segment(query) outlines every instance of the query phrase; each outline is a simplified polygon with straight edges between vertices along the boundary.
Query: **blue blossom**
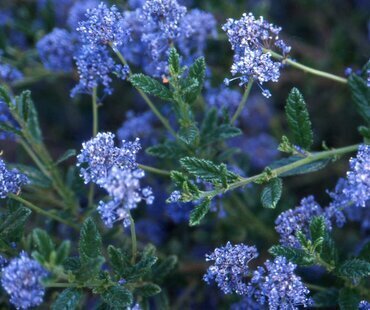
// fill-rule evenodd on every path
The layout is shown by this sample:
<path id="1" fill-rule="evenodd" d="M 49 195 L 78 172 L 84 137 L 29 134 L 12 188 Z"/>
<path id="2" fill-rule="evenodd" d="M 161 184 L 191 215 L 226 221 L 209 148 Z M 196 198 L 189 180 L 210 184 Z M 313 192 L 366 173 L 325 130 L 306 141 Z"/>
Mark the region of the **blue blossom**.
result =
<path id="1" fill-rule="evenodd" d="M 104 47 L 95 47 L 88 45 L 83 45 L 81 49 L 75 58 L 79 76 L 79 83 L 72 89 L 71 94 L 72 97 L 79 93 L 91 94 L 94 88 L 96 88 L 100 85 L 102 85 L 106 94 L 112 94 L 113 91 L 111 87 L 112 79 L 110 75 L 116 70 L 116 64 L 108 52 Z"/>
<path id="2" fill-rule="evenodd" d="M 179 49 L 184 56 L 188 58 L 194 59 L 203 55 L 206 45 L 207 39 L 211 37 L 215 38 L 217 35 L 216 25 L 217 25 L 215 18 L 212 14 L 198 9 L 195 9 L 188 12 L 183 18 L 180 25 L 181 29 L 180 38 L 177 40 Z"/>
<path id="3" fill-rule="evenodd" d="M 370 303 L 367 301 L 364 300 L 359 303 L 359 308 L 357 309 L 362 310 L 369 310 L 370 308 Z"/>
<path id="4" fill-rule="evenodd" d="M 52 71 L 61 71 L 68 72 L 72 71 L 73 67 L 73 59 L 75 47 L 74 40 L 73 36 L 67 31 L 63 29 L 58 28 L 54 28 L 54 30 L 45 36 L 37 42 L 36 47 L 42 62 L 46 68 Z"/>
<path id="5" fill-rule="evenodd" d="M 222 86 L 216 89 L 212 88 L 208 89 L 205 95 L 205 99 L 207 104 L 211 107 L 217 109 L 220 115 L 222 115 L 222 110 L 225 108 L 230 111 L 236 110 L 242 98 L 241 92 Z"/>
<path id="6" fill-rule="evenodd" d="M 245 295 L 247 292 L 247 285 L 244 280 L 251 274 L 248 264 L 251 260 L 255 259 L 258 255 L 256 247 L 242 244 L 232 245 L 229 241 L 224 247 L 216 248 L 213 253 L 206 255 L 206 261 L 214 261 L 214 265 L 211 265 L 204 276 L 204 280 L 208 283 L 215 281 L 220 289 L 226 294 L 229 294 L 234 292 L 240 295 Z"/>
<path id="7" fill-rule="evenodd" d="M 142 189 L 140 186 L 140 179 L 144 177 L 145 173 L 140 169 L 121 169 L 114 165 L 105 178 L 99 180 L 98 184 L 105 189 L 111 198 L 111 200 L 107 202 L 100 201 L 98 211 L 104 222 L 107 227 L 111 228 L 115 222 L 122 221 L 124 227 L 130 226 L 130 210 L 135 209 L 140 202 L 144 201 L 149 205 L 153 203 L 154 197 L 151 188 L 147 187 Z"/>
<path id="8" fill-rule="evenodd" d="M 76 31 L 79 22 L 85 21 L 87 17 L 86 18 L 86 13 L 88 9 L 92 9 L 98 6 L 100 1 L 96 0 L 81 0 L 76 2 L 75 2 L 71 8 L 70 8 L 68 16 L 67 23 L 69 27 L 72 31 Z"/>
<path id="9" fill-rule="evenodd" d="M 87 44 L 98 45 L 112 44 L 116 47 L 118 47 L 129 40 L 129 29 L 121 28 L 122 15 L 114 4 L 112 7 L 108 8 L 106 4 L 102 2 L 95 8 L 86 10 L 86 18 L 79 23 L 77 30 L 81 37 L 81 41 Z"/>
<path id="10" fill-rule="evenodd" d="M 314 217 L 323 215 L 324 211 L 319 204 L 315 201 L 313 196 L 309 196 L 302 199 L 300 205 L 294 209 L 290 209 L 281 213 L 278 217 L 275 222 L 275 228 L 280 236 L 280 242 L 282 245 L 295 247 L 300 249 L 300 244 L 296 236 L 297 232 L 301 231 L 304 234 L 309 238 L 309 226 L 310 222 Z M 329 220 L 327 223 L 328 230 L 331 228 Z"/>
<path id="11" fill-rule="evenodd" d="M 230 309 L 233 310 L 261 310 L 261 305 L 251 297 L 250 296 L 246 296 L 239 302 L 235 303 L 231 305 Z"/>
<path id="12" fill-rule="evenodd" d="M 177 202 L 181 199 L 181 192 L 177 190 L 172 192 L 167 200 L 168 203 L 172 203 Z"/>
<path id="13" fill-rule="evenodd" d="M 347 186 L 343 190 L 343 194 L 357 206 L 361 207 L 365 207 L 366 203 L 369 199 L 370 195 L 370 145 L 360 145 L 356 158 L 352 158 L 350 161 L 350 169 L 347 173 Z"/>
<path id="14" fill-rule="evenodd" d="M 32 259 L 23 251 L 18 258 L 13 258 L 6 267 L 2 269 L 1 279 L 1 283 L 4 289 L 10 296 L 10 302 L 18 309 L 26 309 L 40 305 L 43 301 L 45 290 L 41 283 L 42 279 L 48 276 L 48 272 L 36 261 Z"/>
<path id="15" fill-rule="evenodd" d="M 260 85 L 269 81 L 277 82 L 280 76 L 281 63 L 272 59 L 271 53 L 266 50 L 277 48 L 285 55 L 290 52 L 290 47 L 285 44 L 278 36 L 281 28 L 267 22 L 261 17 L 257 20 L 252 13 L 245 14 L 239 20 L 229 19 L 222 29 L 226 32 L 234 52 L 234 60 L 231 69 L 232 76 L 237 76 L 232 80 L 239 79 L 241 86 L 249 82 L 250 79 L 256 80 Z M 268 90 L 262 88 L 262 93 L 266 98 L 271 95 Z"/>
<path id="16" fill-rule="evenodd" d="M 0 62 L 0 81 L 4 82 L 9 83 L 15 82 L 20 80 L 23 79 L 23 74 L 18 69 L 11 65 L 6 63 L 2 62 Z M 0 61 L 1 61 L 1 57 L 3 53 L 0 49 Z"/>
<path id="17" fill-rule="evenodd" d="M 287 261 L 285 257 L 276 257 L 274 261 L 267 260 L 265 263 L 265 268 L 259 266 L 256 271 L 254 271 L 253 276 L 248 287 L 248 295 L 253 297 L 262 305 L 268 304 L 269 310 L 287 309 L 285 310 L 298 309 L 301 307 L 307 307 L 312 304 L 312 300 L 308 297 L 309 291 L 307 287 L 302 283 L 301 278 L 294 273 L 297 266 L 292 263 Z"/>
<path id="18" fill-rule="evenodd" d="M 8 261 L 4 256 L 0 255 L 0 268 L 1 268 L 5 267 L 8 263 Z"/>
<path id="19" fill-rule="evenodd" d="M 114 142 L 115 134 L 108 132 L 106 133 L 98 133 L 97 136 L 82 144 L 82 148 L 81 152 L 77 157 L 77 166 L 81 167 L 80 174 L 86 183 L 92 182 L 97 183 L 102 179 L 107 178 L 110 170 L 115 166 L 120 169 L 134 169 L 137 167 L 136 158 L 136 154 L 141 148 L 138 138 L 133 142 L 122 141 L 122 147 L 116 147 Z"/>
<path id="20" fill-rule="evenodd" d="M 6 167 L 5 163 L 1 158 L 0 161 L 0 198 L 6 198 L 8 194 L 12 193 L 13 194 L 17 194 L 21 191 L 21 187 L 29 182 L 28 178 L 23 174 L 21 173 L 16 169 L 15 168 L 10 170 Z"/>

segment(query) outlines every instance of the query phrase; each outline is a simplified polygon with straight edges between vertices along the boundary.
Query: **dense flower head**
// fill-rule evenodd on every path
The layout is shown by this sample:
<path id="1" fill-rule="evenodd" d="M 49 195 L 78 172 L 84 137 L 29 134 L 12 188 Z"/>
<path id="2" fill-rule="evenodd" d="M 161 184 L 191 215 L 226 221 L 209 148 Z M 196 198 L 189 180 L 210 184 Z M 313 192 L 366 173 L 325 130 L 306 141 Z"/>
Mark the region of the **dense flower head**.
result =
<path id="1" fill-rule="evenodd" d="M 206 274 L 204 276 L 204 280 L 208 283 L 215 281 L 220 289 L 226 294 L 229 294 L 234 292 L 240 295 L 245 295 L 247 292 L 247 286 L 245 280 L 250 274 L 250 270 L 247 264 L 258 256 L 257 247 L 240 244 L 232 245 L 229 241 L 224 247 L 216 248 L 213 253 L 206 255 L 206 261 L 214 261 L 214 264 L 209 267 Z"/>
<path id="2" fill-rule="evenodd" d="M 112 7 L 108 8 L 106 4 L 102 2 L 95 8 L 87 10 L 85 20 L 80 22 L 77 28 L 81 38 L 81 41 L 87 44 L 98 45 L 112 44 L 115 46 L 120 46 L 129 40 L 129 30 L 121 27 L 122 15 L 114 4 Z"/>
<path id="3" fill-rule="evenodd" d="M 308 296 L 309 292 L 308 288 L 302 283 L 301 278 L 294 273 L 297 266 L 292 263 L 287 261 L 285 257 L 276 257 L 274 261 L 267 260 L 265 263 L 265 268 L 260 267 L 255 271 L 248 287 L 248 295 L 253 297 L 262 305 L 268 304 L 269 309 L 273 310 L 284 309 L 288 310 L 311 306 L 312 302 Z"/>
<path id="4" fill-rule="evenodd" d="M 112 199 L 107 202 L 100 202 L 99 204 L 98 211 L 107 227 L 111 228 L 115 222 L 122 221 L 124 226 L 126 227 L 130 225 L 130 210 L 135 209 L 140 202 L 144 201 L 149 205 L 153 203 L 154 197 L 150 187 L 140 188 L 140 179 L 144 177 L 145 173 L 140 169 L 121 169 L 114 165 L 105 179 L 100 179 L 98 183 L 102 188 L 104 188 Z"/>
<path id="5" fill-rule="evenodd" d="M 251 297 L 249 296 L 244 296 L 240 302 L 235 303 L 231 305 L 230 310 L 261 310 L 261 305 Z"/>
<path id="6" fill-rule="evenodd" d="M 5 163 L 1 158 L 0 160 L 0 198 L 6 198 L 8 194 L 13 193 L 11 194 L 16 194 L 20 192 L 22 186 L 28 183 L 29 181 L 27 177 L 16 169 L 15 168 L 10 170 L 6 167 Z"/>
<path id="7" fill-rule="evenodd" d="M 261 85 L 266 82 L 270 81 L 277 82 L 280 75 L 281 62 L 272 60 L 271 52 L 266 51 L 275 48 L 279 49 L 284 55 L 290 52 L 290 47 L 285 44 L 278 36 L 281 28 L 267 22 L 261 17 L 257 19 L 251 13 L 245 14 L 239 20 L 229 19 L 222 29 L 226 32 L 234 52 L 234 59 L 231 72 L 235 79 L 240 79 L 240 85 L 244 85 L 252 79 L 256 80 Z M 262 94 L 267 97 L 271 96 L 268 90 L 263 89 Z M 225 81 L 229 84 L 229 79 Z"/>
<path id="8" fill-rule="evenodd" d="M 67 23 L 71 31 L 75 32 L 78 26 L 79 22 L 85 21 L 87 17 L 86 14 L 87 10 L 92 9 L 98 6 L 100 1 L 96 0 L 82 0 L 75 2 L 71 8 L 70 8 L 68 16 Z"/>
<path id="9" fill-rule="evenodd" d="M 198 9 L 195 9 L 188 12 L 184 17 L 181 22 L 181 29 L 180 38 L 178 41 L 178 45 L 179 49 L 184 56 L 188 58 L 191 57 L 191 59 L 202 56 L 206 47 L 207 38 L 211 37 L 215 38 L 217 34 L 216 26 L 217 24 L 216 20 L 212 14 Z"/>
<path id="10" fill-rule="evenodd" d="M 362 310 L 369 310 L 370 308 L 370 303 L 367 301 L 364 300 L 359 303 L 359 308 L 357 309 Z"/>
<path id="11" fill-rule="evenodd" d="M 0 50 L 0 82 L 3 81 L 1 82 L 11 83 L 23 79 L 23 73 L 18 70 L 18 69 L 11 65 L 6 63 L 3 63 L 1 57 L 2 59 L 3 52 L 4 51 Z"/>
<path id="12" fill-rule="evenodd" d="M 111 94 L 113 91 L 111 87 L 112 79 L 110 75 L 112 73 L 116 70 L 116 66 L 115 62 L 104 47 L 96 47 L 89 45 L 83 45 L 76 57 L 75 58 L 79 76 L 79 83 L 72 89 L 71 94 L 72 97 L 79 93 L 84 93 L 91 94 L 94 88 L 96 88 L 100 85 L 102 85 L 106 94 Z"/>
<path id="13" fill-rule="evenodd" d="M 360 145 L 356 158 L 352 158 L 350 161 L 350 170 L 347 174 L 347 178 L 348 182 L 347 187 L 343 188 L 343 192 L 353 203 L 353 204 L 359 207 L 365 207 L 366 203 L 369 199 L 370 195 L 370 145 Z"/>
<path id="14" fill-rule="evenodd" d="M 10 302 L 18 309 L 26 309 L 40 305 L 43 301 L 45 290 L 41 283 L 42 279 L 48 276 L 48 272 L 36 261 L 32 259 L 23 251 L 18 258 L 13 258 L 6 267 L 2 269 L 1 282 L 4 289 L 10 296 Z"/>
<path id="15" fill-rule="evenodd" d="M 74 45 L 74 39 L 72 35 L 67 31 L 63 29 L 58 28 L 54 28 L 53 31 L 46 35 L 41 39 L 37 42 L 36 47 L 42 62 L 47 69 L 53 71 L 61 71 L 68 72 L 72 70 L 73 66 L 73 59 L 75 46 Z"/>
<path id="16" fill-rule="evenodd" d="M 275 222 L 275 228 L 280 236 L 280 241 L 282 245 L 295 247 L 300 248 L 300 244 L 296 237 L 297 232 L 302 231 L 307 237 L 309 233 L 309 223 L 314 217 L 323 215 L 324 211 L 319 204 L 315 201 L 313 196 L 309 196 L 302 199 L 300 204 L 301 205 L 293 209 L 290 209 L 281 213 L 278 217 Z M 328 220 L 327 227 L 330 228 L 330 223 Z"/>
<path id="17" fill-rule="evenodd" d="M 121 147 L 116 147 L 114 142 L 115 134 L 108 132 L 106 133 L 99 133 L 92 139 L 82 144 L 82 148 L 81 152 L 77 157 L 77 165 L 81 167 L 80 173 L 86 183 L 92 182 L 97 183 L 102 179 L 107 177 L 109 172 L 114 166 L 120 169 L 135 169 L 137 165 L 136 162 L 136 154 L 142 148 L 138 139 L 132 142 L 123 141 Z"/>

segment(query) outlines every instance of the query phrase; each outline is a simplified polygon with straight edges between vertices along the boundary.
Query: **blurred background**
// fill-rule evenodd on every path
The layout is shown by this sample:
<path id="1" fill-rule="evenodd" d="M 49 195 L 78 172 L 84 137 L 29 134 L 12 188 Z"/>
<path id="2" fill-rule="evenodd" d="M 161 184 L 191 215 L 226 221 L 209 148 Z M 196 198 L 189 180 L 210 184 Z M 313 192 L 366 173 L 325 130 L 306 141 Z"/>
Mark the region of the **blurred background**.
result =
<path id="1" fill-rule="evenodd" d="M 348 157 L 339 161 L 316 173 L 286 179 L 282 201 L 276 210 L 263 210 L 259 201 L 259 189 L 249 187 L 236 195 L 228 196 L 216 202 L 217 212 L 213 212 L 199 228 L 189 228 L 187 222 L 190 206 L 165 204 L 167 181 L 148 176 L 148 183 L 152 186 L 157 197 L 155 205 L 139 209 L 136 215 L 140 243 L 153 242 L 164 254 L 177 254 L 179 258 L 179 267 L 175 276 L 166 283 L 173 309 L 193 308 L 200 309 L 223 308 L 235 301 L 233 297 L 222 296 L 217 290 L 204 284 L 201 278 L 207 266 L 204 261 L 204 254 L 229 241 L 236 243 L 256 244 L 262 254 L 257 263 L 264 261 L 268 255 L 266 250 L 279 238 L 274 230 L 274 221 L 280 212 L 298 205 L 300 200 L 308 195 L 313 195 L 322 206 L 326 206 L 329 200 L 326 190 L 332 190 L 340 176 L 344 176 L 348 166 Z M 227 18 L 239 18 L 243 12 L 251 12 L 256 16 L 262 15 L 269 21 L 283 28 L 281 36 L 292 48 L 291 56 L 299 62 L 321 70 L 344 76 L 346 67 L 356 71 L 364 65 L 370 54 L 370 1 L 362 0 L 283 0 L 279 1 L 215 0 L 181 1 L 188 9 L 197 8 L 213 13 L 217 21 L 218 36 L 208 41 L 205 55 L 208 68 L 208 78 L 204 92 L 205 104 L 235 108 L 241 95 L 237 85 L 232 86 L 234 93 L 222 94 L 222 82 L 225 77 L 230 77 L 229 68 L 232 62 L 232 51 L 225 35 L 221 29 Z M 76 1 L 70 0 L 0 0 L 0 49 L 4 52 L 0 62 L 11 63 L 26 76 L 12 87 L 15 94 L 24 89 L 30 89 L 39 114 L 46 143 L 55 159 L 71 147 L 79 151 L 81 143 L 91 137 L 91 98 L 85 94 L 71 99 L 70 91 L 79 79 L 76 71 L 72 74 L 45 72 L 35 47 L 36 42 L 55 27 L 66 28 L 69 11 Z M 332 81 L 309 75 L 292 68 L 285 68 L 278 83 L 268 85 L 273 97 L 268 99 L 261 97 L 259 88 L 255 86 L 239 123 L 245 135 L 230 142 L 230 147 L 237 146 L 242 150 L 237 156 L 238 167 L 246 175 L 252 175 L 283 155 L 275 150 L 282 135 L 286 133 L 284 110 L 286 98 L 292 87 L 298 87 L 305 97 L 312 120 L 315 136 L 315 149 L 320 149 L 323 142 L 330 147 L 339 147 L 361 142 L 361 138 L 357 131 L 361 121 L 351 100 L 348 88 Z M 113 95 L 102 98 L 100 112 L 100 131 L 111 131 L 123 138 L 130 138 L 135 135 L 135 129 L 142 140 L 144 149 L 165 135 L 158 123 L 149 115 L 148 120 L 158 131 L 139 129 L 135 126 L 135 116 L 146 112 L 147 108 L 135 91 L 127 82 L 115 81 Z M 353 251 L 352 244 L 370 233 L 355 221 L 336 233 L 343 240 L 342 249 Z M 0 139 L 0 148 L 9 162 L 30 163 L 27 157 L 13 141 Z M 143 153 L 140 161 L 167 169 L 175 168 L 174 164 L 156 160 Z M 106 1 L 124 10 L 130 9 L 129 3 L 123 1 Z M 118 232 L 112 231 L 104 237 L 108 239 Z M 171 113 L 160 103 L 167 115 L 171 120 Z M 64 165 L 75 163 L 73 159 Z M 133 67 L 135 73 L 141 69 Z"/>

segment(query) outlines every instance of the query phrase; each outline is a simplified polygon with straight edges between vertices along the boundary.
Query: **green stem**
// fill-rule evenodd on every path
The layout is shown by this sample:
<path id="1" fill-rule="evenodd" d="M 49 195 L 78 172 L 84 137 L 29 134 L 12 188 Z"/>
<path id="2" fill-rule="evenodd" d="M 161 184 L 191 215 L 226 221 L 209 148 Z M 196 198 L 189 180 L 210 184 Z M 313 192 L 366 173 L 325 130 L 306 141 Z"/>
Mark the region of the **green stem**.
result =
<path id="1" fill-rule="evenodd" d="M 131 233 L 132 249 L 132 258 L 131 260 L 132 264 L 135 264 L 137 253 L 137 240 L 136 236 L 135 223 L 133 218 L 130 214 L 130 229 Z"/>
<path id="2" fill-rule="evenodd" d="M 275 169 L 273 169 L 268 173 L 273 177 L 277 177 L 285 173 L 303 166 L 317 161 L 329 158 L 334 157 L 340 156 L 357 150 L 359 145 L 357 144 L 349 146 L 328 151 L 324 151 L 310 154 L 310 155 L 302 159 Z M 262 179 L 267 176 L 265 171 L 259 174 L 248 178 L 243 178 L 240 180 L 230 184 L 224 192 L 230 191 Z M 203 192 L 200 198 L 210 197 L 211 198 L 215 196 L 220 193 L 220 189 L 215 189 L 217 190 Z"/>
<path id="3" fill-rule="evenodd" d="M 95 87 L 93 88 L 92 97 L 92 109 L 93 119 L 92 134 L 94 138 L 97 135 L 98 131 L 98 113 L 97 94 L 97 88 Z M 94 200 L 95 188 L 95 187 L 94 183 L 91 183 L 89 187 L 88 198 L 88 208 L 92 208 Z"/>
<path id="4" fill-rule="evenodd" d="M 308 283 L 305 283 L 305 284 L 309 289 L 317 291 L 325 291 L 328 289 L 322 286 L 317 285 Z"/>
<path id="5" fill-rule="evenodd" d="M 149 172 L 156 174 L 167 176 L 170 176 L 170 172 L 165 170 L 160 169 L 149 166 L 144 165 L 140 164 L 138 164 L 138 167 L 143 170 Z"/>
<path id="6" fill-rule="evenodd" d="M 97 96 L 97 88 L 95 87 L 93 88 L 92 97 L 92 101 L 93 127 L 92 133 L 94 138 L 97 134 L 98 132 L 98 113 Z"/>
<path id="7" fill-rule="evenodd" d="M 49 212 L 45 210 L 38 207 L 32 203 L 14 194 L 8 194 L 8 197 L 19 202 L 34 211 L 45 216 L 53 219 L 57 221 L 73 228 L 77 230 L 79 230 L 78 226 L 62 218 L 55 214 Z"/>
<path id="8" fill-rule="evenodd" d="M 137 89 L 139 93 L 144 100 L 148 105 L 153 112 L 158 118 L 162 123 L 165 128 L 169 131 L 172 136 L 176 137 L 176 133 L 168 121 L 155 106 L 154 104 L 150 99 L 142 90 L 138 89 Z M 111 44 L 109 45 L 120 60 L 124 65 L 128 66 L 127 62 L 121 53 Z M 132 72 L 130 71 L 129 70 L 129 74 L 130 78 L 132 76 Z"/>
<path id="9" fill-rule="evenodd" d="M 270 50 L 265 50 L 265 52 L 269 52 L 274 59 L 280 60 L 284 63 L 291 65 L 291 66 L 301 70 L 308 73 L 325 78 L 333 80 L 337 82 L 345 84 L 347 83 L 347 79 L 344 78 L 339 76 L 312 68 L 295 61 L 289 58 L 287 58 L 277 53 Z"/>
<path id="10" fill-rule="evenodd" d="M 245 90 L 242 98 L 235 113 L 234 114 L 230 122 L 231 124 L 235 123 L 235 122 L 243 110 L 244 108 L 250 93 L 253 83 L 253 79 L 250 79 Z"/>

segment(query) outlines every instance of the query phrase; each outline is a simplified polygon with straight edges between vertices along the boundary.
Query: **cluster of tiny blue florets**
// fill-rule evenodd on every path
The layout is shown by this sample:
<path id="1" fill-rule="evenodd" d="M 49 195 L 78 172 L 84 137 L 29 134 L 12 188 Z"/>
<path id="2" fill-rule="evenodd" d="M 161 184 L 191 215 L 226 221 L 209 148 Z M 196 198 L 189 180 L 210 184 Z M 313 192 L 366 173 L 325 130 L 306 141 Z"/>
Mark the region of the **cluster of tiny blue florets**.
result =
<path id="1" fill-rule="evenodd" d="M 302 282 L 300 277 L 295 274 L 296 265 L 287 261 L 285 257 L 276 257 L 274 261 L 267 260 L 265 263 L 265 268 L 259 267 L 254 272 L 248 287 L 248 295 L 253 297 L 262 305 L 268 305 L 269 309 L 273 310 L 284 309 L 298 309 L 301 307 L 307 307 L 312 304 L 312 300 L 308 297 L 309 291 L 307 287 Z"/>
<path id="2" fill-rule="evenodd" d="M 23 73 L 18 70 L 18 69 L 11 65 L 3 62 L 1 58 L 3 57 L 3 52 L 4 51 L 0 50 L 0 81 L 7 83 L 10 83 L 18 81 L 22 79 L 23 79 Z"/>
<path id="3" fill-rule="evenodd" d="M 290 52 L 290 47 L 285 44 L 278 36 L 281 28 L 267 22 L 261 17 L 257 20 L 252 13 L 242 15 L 240 20 L 229 19 L 222 29 L 227 33 L 229 40 L 234 51 L 234 61 L 231 70 L 232 75 L 237 77 L 233 79 L 240 79 L 240 86 L 248 83 L 251 79 L 256 81 L 261 85 L 266 82 L 270 81 L 277 82 L 280 76 L 281 62 L 273 60 L 269 50 L 275 47 L 282 51 L 284 55 Z M 271 93 L 264 88 L 262 92 L 265 97 L 270 97 Z M 227 79 L 225 81 L 227 85 L 230 81 Z"/>
<path id="4" fill-rule="evenodd" d="M 20 191 L 22 186 L 28 183 L 29 181 L 27 177 L 16 169 L 8 169 L 6 166 L 5 162 L 1 159 L 0 160 L 0 198 L 6 198 L 8 194 L 12 193 L 13 194 L 18 194 Z"/>
<path id="5" fill-rule="evenodd" d="M 67 24 L 72 32 L 73 32 L 77 31 L 78 25 L 81 22 L 85 21 L 87 17 L 86 18 L 86 14 L 87 10 L 92 9 L 98 6 L 99 4 L 99 0 L 81 0 L 83 1 L 78 1 L 74 3 L 72 7 L 70 9 L 68 15 Z"/>
<path id="6" fill-rule="evenodd" d="M 2 269 L 1 280 L 2 287 L 10 296 L 10 302 L 18 309 L 26 309 L 40 305 L 43 301 L 45 290 L 41 282 L 42 279 L 48 276 L 48 272 L 36 261 L 32 259 L 23 251 L 18 257 L 11 260 L 7 266 Z"/>
<path id="7" fill-rule="evenodd" d="M 152 191 L 150 187 L 140 188 L 140 179 L 144 177 L 144 171 L 137 168 L 136 156 L 141 147 L 138 137 L 134 142 L 126 141 L 122 141 L 122 147 L 116 147 L 114 139 L 116 135 L 109 133 L 98 133 L 96 137 L 84 143 L 81 152 L 77 157 L 77 164 L 80 168 L 81 176 L 86 183 L 92 182 L 95 183 L 107 191 L 109 197 L 109 201 L 100 201 L 98 211 L 107 227 L 112 227 L 115 222 L 122 221 L 125 227 L 130 225 L 130 210 L 136 208 L 141 201 L 145 201 L 148 204 L 152 204 L 154 199 Z"/>
<path id="8" fill-rule="evenodd" d="M 245 295 L 247 292 L 246 278 L 251 274 L 248 263 L 259 255 L 255 246 L 247 246 L 243 244 L 232 245 L 229 241 L 224 247 L 216 248 L 213 253 L 206 255 L 206 261 L 212 261 L 215 263 L 209 267 L 206 274 L 204 276 L 204 280 L 208 283 L 216 282 L 218 286 L 226 295 L 234 292 L 240 295 Z"/>
<path id="9" fill-rule="evenodd" d="M 61 71 L 68 72 L 73 69 L 73 59 L 75 47 L 74 40 L 73 36 L 66 30 L 58 28 L 55 28 L 54 30 L 45 36 L 37 42 L 36 47 L 42 62 L 47 69 L 51 71 Z"/>

